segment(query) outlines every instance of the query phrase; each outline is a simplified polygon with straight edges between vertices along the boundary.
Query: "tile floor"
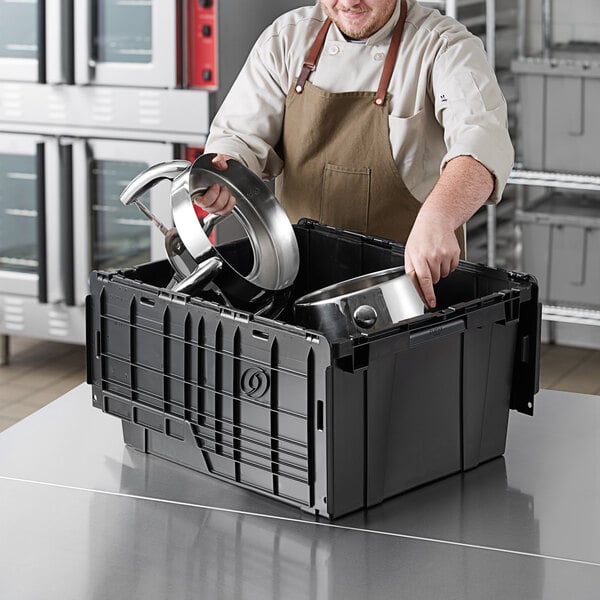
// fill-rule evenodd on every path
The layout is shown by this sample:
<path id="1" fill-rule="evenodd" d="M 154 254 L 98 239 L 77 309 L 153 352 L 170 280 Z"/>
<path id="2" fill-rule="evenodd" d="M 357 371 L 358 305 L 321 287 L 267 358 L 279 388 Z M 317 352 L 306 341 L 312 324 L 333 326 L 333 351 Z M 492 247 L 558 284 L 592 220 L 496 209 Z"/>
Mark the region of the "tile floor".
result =
<path id="1" fill-rule="evenodd" d="M 0 366 L 0 432 L 37 410 L 84 381 L 86 377 L 85 349 L 82 345 L 67 344 L 14 336 L 9 340 L 9 364 Z"/>
<path id="2" fill-rule="evenodd" d="M 8 365 L 0 366 L 0 431 L 4 430 L 86 380 L 85 351 L 83 346 L 17 337 L 11 337 L 10 342 L 10 359 Z M 600 395 L 600 351 L 560 346 L 544 345 L 541 350 L 541 365 L 540 388 L 563 390 L 589 394 Z"/>

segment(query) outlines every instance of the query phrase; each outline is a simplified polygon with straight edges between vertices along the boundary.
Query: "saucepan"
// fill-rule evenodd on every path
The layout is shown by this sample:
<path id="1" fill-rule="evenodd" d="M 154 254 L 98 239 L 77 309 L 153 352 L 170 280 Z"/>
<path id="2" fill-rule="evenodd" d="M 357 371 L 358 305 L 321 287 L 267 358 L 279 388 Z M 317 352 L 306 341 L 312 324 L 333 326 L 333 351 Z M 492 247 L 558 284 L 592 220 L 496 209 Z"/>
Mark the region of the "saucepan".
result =
<path id="1" fill-rule="evenodd" d="M 330 339 L 342 338 L 379 331 L 387 328 L 401 321 L 424 314 L 425 307 L 403 266 L 385 269 L 340 282 L 320 289 L 298 298 L 294 303 L 294 312 L 296 324 L 319 331 Z"/>
<path id="2" fill-rule="evenodd" d="M 124 205 L 135 204 L 163 232 L 168 256 L 175 272 L 177 281 L 173 287 L 178 291 L 189 289 L 192 284 L 196 286 L 209 285 L 218 290 L 228 304 L 241 309 L 253 310 L 272 301 L 274 292 L 289 290 L 296 277 L 299 266 L 299 251 L 293 228 L 285 212 L 267 185 L 249 169 L 233 159 L 228 161 L 228 169 L 219 171 L 212 163 L 215 154 L 204 154 L 191 163 L 180 159 L 152 166 L 140 174 L 125 188 L 120 198 Z M 230 261 L 218 245 L 213 245 L 209 238 L 212 228 L 225 217 L 211 215 L 199 221 L 193 200 L 203 194 L 213 184 L 226 185 L 237 201 L 232 214 L 239 222 L 247 235 L 246 243 L 250 256 L 243 269 Z M 139 201 L 139 197 L 159 182 L 166 179 L 171 181 L 171 205 L 174 228 L 167 228 Z"/>

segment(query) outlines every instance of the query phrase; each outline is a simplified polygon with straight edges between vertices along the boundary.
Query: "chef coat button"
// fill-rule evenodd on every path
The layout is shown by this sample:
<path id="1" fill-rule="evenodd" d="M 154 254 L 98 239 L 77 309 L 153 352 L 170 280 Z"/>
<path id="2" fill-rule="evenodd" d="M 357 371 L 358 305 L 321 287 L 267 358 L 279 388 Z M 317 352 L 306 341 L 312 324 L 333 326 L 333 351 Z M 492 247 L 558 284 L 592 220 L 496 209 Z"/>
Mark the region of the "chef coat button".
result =
<path id="1" fill-rule="evenodd" d="M 331 55 L 335 55 L 339 53 L 340 52 L 340 48 L 336 45 L 333 45 L 328 48 L 328 53 Z"/>
<path id="2" fill-rule="evenodd" d="M 374 54 L 374 58 L 375 60 L 380 61 L 384 59 L 385 58 L 385 54 L 382 52 L 378 52 Z"/>

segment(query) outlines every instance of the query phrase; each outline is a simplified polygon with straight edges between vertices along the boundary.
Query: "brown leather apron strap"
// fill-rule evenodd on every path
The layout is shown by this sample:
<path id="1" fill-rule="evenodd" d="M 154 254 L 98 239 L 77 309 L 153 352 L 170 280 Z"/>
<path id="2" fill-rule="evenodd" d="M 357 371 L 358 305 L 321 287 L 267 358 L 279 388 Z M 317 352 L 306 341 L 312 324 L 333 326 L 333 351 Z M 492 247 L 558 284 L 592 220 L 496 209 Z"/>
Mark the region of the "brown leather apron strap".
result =
<path id="1" fill-rule="evenodd" d="M 388 51 L 378 89 L 375 95 L 374 103 L 381 107 L 384 103 L 385 99 L 394 68 L 399 48 L 402 38 L 407 15 L 407 5 L 405 0 L 401 0 L 401 13 L 393 34 Z"/>
<path id="2" fill-rule="evenodd" d="M 306 57 L 295 87 L 295 91 L 299 94 L 303 92 L 305 84 L 311 72 L 314 71 L 328 31 L 331 24 L 331 19 L 327 18 L 320 29 L 310 50 Z"/>

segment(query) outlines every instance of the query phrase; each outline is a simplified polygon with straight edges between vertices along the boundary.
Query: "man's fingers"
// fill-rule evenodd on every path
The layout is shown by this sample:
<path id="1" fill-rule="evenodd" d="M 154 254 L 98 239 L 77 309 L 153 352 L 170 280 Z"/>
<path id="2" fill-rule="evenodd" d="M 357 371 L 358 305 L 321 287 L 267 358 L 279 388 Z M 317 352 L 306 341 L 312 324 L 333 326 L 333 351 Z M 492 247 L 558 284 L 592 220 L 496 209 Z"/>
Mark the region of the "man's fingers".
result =
<path id="1" fill-rule="evenodd" d="M 433 269 L 424 257 L 411 257 L 411 261 L 426 305 L 434 309 L 436 305 L 436 299 L 433 286 L 434 282 L 439 280 L 439 270 Z"/>
<path id="2" fill-rule="evenodd" d="M 232 212 L 234 207 L 236 203 L 236 198 L 230 195 L 226 205 L 225 206 L 220 212 L 221 214 L 226 215 Z"/>
<path id="3" fill-rule="evenodd" d="M 226 156 L 221 154 L 217 154 L 212 160 L 212 163 L 217 169 L 222 171 L 227 170 L 228 166 L 227 162 L 227 158 Z"/>
<path id="4" fill-rule="evenodd" d="M 431 308 L 434 308 L 436 304 L 436 300 L 433 288 L 433 282 L 430 270 L 428 265 L 425 261 L 422 263 L 413 264 L 412 260 L 409 256 L 405 256 L 405 272 L 410 278 L 412 283 L 424 304 L 425 304 Z"/>
<path id="5" fill-rule="evenodd" d="M 457 269 L 459 265 L 460 255 L 461 254 L 456 254 L 452 259 L 451 263 L 451 267 L 450 272 L 452 272 Z"/>
<path id="6" fill-rule="evenodd" d="M 213 184 L 205 193 L 204 195 L 196 197 L 194 200 L 196 204 L 205 210 L 210 213 L 227 214 L 232 210 L 235 203 L 235 198 L 230 194 L 229 189 L 225 186 L 221 186 L 217 184 Z"/>
<path id="7" fill-rule="evenodd" d="M 452 266 L 452 260 L 448 259 L 448 260 L 443 261 L 440 266 L 440 279 L 443 278 L 447 277 L 454 269 Z"/>
<path id="8" fill-rule="evenodd" d="M 430 272 L 419 274 L 417 271 L 417 275 L 421 289 L 425 299 L 425 303 L 431 308 L 435 308 L 436 304 L 436 299 L 433 286 L 433 281 Z"/>
<path id="9" fill-rule="evenodd" d="M 447 273 L 442 275 L 442 277 L 445 277 L 456 270 L 457 269 L 459 264 L 460 256 L 458 253 L 457 255 L 453 256 L 447 261 L 448 265 L 447 267 L 448 271 Z"/>
<path id="10" fill-rule="evenodd" d="M 212 208 L 215 204 L 221 192 L 221 187 L 217 184 L 213 184 L 202 195 L 194 197 L 195 202 L 202 208 L 213 213 Z"/>
<path id="11" fill-rule="evenodd" d="M 438 283 L 441 277 L 442 264 L 435 262 L 425 262 L 422 271 L 423 277 L 429 278 L 432 284 Z"/>
<path id="12" fill-rule="evenodd" d="M 450 256 L 446 258 L 441 262 L 440 267 L 440 279 L 447 277 L 451 273 L 457 269 L 459 264 L 460 254 L 458 251 L 457 253 Z M 437 282 L 434 278 L 434 283 L 438 283 Z"/>

